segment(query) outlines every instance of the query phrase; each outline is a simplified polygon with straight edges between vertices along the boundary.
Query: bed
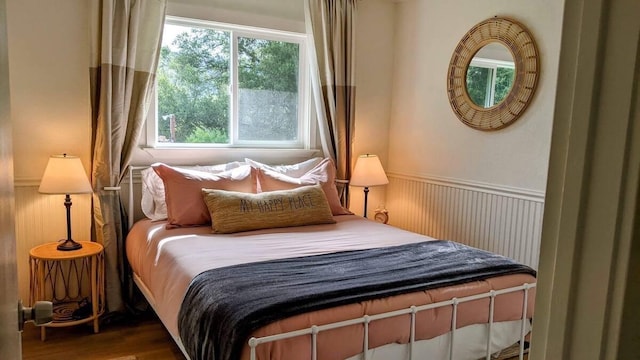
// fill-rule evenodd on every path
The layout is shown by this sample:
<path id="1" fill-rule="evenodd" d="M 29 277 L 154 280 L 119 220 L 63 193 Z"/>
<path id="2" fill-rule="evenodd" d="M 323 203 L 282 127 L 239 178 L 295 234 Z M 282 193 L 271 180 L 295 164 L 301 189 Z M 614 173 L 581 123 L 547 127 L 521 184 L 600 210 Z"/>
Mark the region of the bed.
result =
<path id="1" fill-rule="evenodd" d="M 340 206 L 331 161 L 324 159 L 314 159 L 287 167 L 273 167 L 246 159 L 242 162 L 184 170 L 159 164 L 143 174 L 143 207 L 148 218 L 136 222 L 127 235 L 126 250 L 134 280 L 186 357 L 192 359 L 417 359 L 487 359 L 516 343 L 522 356 L 530 329 L 535 293 L 535 271 L 502 257 L 453 242 L 438 240 L 371 221 L 352 214 Z M 284 195 L 299 201 L 288 205 L 296 210 L 295 215 L 263 218 L 265 214 L 280 213 L 277 201 Z M 307 214 L 306 207 L 321 202 L 323 216 Z M 432 276 L 448 267 L 456 276 Z M 259 220 L 245 217 L 250 209 L 261 216 Z M 202 198 L 210 218 L 203 220 L 202 202 Z M 485 262 L 493 267 L 490 273 L 481 268 Z M 448 256 L 452 259 L 444 266 L 438 262 Z M 436 267 L 424 274 L 429 266 Z M 241 216 L 230 215 L 239 211 Z"/>

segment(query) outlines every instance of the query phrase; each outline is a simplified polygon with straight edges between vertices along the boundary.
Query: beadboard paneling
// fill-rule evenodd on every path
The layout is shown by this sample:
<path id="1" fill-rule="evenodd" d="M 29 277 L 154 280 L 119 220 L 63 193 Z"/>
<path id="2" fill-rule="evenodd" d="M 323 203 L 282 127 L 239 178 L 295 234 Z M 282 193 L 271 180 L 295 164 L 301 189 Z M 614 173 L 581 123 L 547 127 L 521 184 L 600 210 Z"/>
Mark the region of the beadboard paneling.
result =
<path id="1" fill-rule="evenodd" d="M 525 190 L 446 179 L 411 176 L 389 173 L 389 184 L 387 188 L 387 206 L 390 224 L 408 230 L 424 234 L 435 238 L 452 240 L 508 256 L 537 269 L 541 234 L 544 198 L 542 194 Z"/>

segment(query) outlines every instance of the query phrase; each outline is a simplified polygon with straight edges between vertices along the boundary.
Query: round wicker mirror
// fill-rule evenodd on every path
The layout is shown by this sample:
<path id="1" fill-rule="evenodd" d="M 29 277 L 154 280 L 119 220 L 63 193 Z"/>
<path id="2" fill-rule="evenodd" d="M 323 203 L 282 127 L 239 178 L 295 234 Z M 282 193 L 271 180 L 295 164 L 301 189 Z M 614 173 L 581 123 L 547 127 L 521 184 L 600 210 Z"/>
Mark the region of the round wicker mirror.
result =
<path id="1" fill-rule="evenodd" d="M 449 68 L 447 89 L 450 103 L 454 112 L 461 121 L 467 125 L 476 129 L 488 131 L 501 129 L 509 125 L 519 118 L 529 104 L 535 91 L 540 70 L 539 57 L 535 41 L 527 29 L 519 23 L 511 19 L 494 17 L 481 22 L 472 28 L 460 41 L 452 56 Z M 491 43 L 498 43 L 508 49 L 513 57 L 513 65 L 515 70 L 510 91 L 496 104 L 492 106 L 482 106 L 475 103 L 469 96 L 468 81 L 468 70 L 474 56 L 483 48 Z M 495 92 L 497 77 L 488 72 L 487 82 L 483 85 L 487 92 L 487 96 L 494 96 L 490 93 Z M 492 71 L 499 71 L 496 66 Z"/>

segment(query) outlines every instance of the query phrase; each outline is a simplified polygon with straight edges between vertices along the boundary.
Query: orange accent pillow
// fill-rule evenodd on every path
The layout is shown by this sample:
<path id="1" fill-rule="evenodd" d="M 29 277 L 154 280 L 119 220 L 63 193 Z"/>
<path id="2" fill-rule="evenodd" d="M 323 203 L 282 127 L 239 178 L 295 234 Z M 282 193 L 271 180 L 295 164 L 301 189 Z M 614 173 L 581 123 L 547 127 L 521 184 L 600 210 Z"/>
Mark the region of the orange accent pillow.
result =
<path id="1" fill-rule="evenodd" d="M 251 166 L 245 165 L 226 171 L 215 174 L 195 170 L 175 168 L 161 163 L 151 165 L 154 170 L 163 181 L 165 190 L 165 200 L 167 208 L 167 228 L 172 228 L 186 226 L 195 226 L 209 224 L 211 220 L 210 214 L 202 197 L 202 188 L 226 190 L 250 193 L 255 193 L 256 186 L 255 171 Z"/>
<path id="2" fill-rule="evenodd" d="M 299 177 L 292 177 L 273 171 L 266 169 L 258 169 L 257 174 L 259 187 L 262 192 L 293 189 L 302 186 L 320 184 L 325 194 L 333 215 L 343 215 L 352 214 L 350 211 L 342 207 L 335 182 L 335 176 L 336 170 L 333 161 L 329 158 L 325 158 L 313 168 Z"/>
<path id="3" fill-rule="evenodd" d="M 141 199 L 141 209 L 147 218 L 155 221 L 167 219 L 167 212 L 165 200 L 165 193 L 163 181 L 156 173 L 152 167 L 142 170 L 141 171 L 142 192 Z M 215 174 L 230 170 L 237 167 L 248 164 L 240 162 L 231 162 L 224 164 L 200 166 L 178 166 L 178 168 L 195 170 Z"/>

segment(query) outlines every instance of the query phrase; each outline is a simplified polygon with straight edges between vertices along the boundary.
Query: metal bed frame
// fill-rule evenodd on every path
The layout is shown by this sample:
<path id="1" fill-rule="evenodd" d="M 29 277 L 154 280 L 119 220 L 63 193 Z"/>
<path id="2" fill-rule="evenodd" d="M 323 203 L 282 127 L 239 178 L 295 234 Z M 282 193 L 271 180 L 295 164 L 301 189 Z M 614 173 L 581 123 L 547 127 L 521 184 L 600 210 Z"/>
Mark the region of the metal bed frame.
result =
<path id="1" fill-rule="evenodd" d="M 369 335 L 369 324 L 373 321 L 406 315 L 410 315 L 410 332 L 409 351 L 411 360 L 417 360 L 418 358 L 414 350 L 415 343 L 416 315 L 419 312 L 448 306 L 452 306 L 452 315 L 448 359 L 453 360 L 455 353 L 457 310 L 459 304 L 480 299 L 489 298 L 489 312 L 488 333 L 486 345 L 486 360 L 490 360 L 493 353 L 491 342 L 493 333 L 495 297 L 504 294 L 515 292 L 523 292 L 523 304 L 520 330 L 519 351 L 519 360 L 523 360 L 525 351 L 525 338 L 527 334 L 528 326 L 527 310 L 529 290 L 537 287 L 535 283 L 523 283 L 522 285 L 459 298 L 453 298 L 449 300 L 417 306 L 412 306 L 408 308 L 372 315 L 367 315 L 357 318 L 320 325 L 314 325 L 307 328 L 263 337 L 252 337 L 247 341 L 250 348 L 250 360 L 257 360 L 256 349 L 259 345 L 302 336 L 311 336 L 311 360 L 318 360 L 317 349 L 317 338 L 319 333 L 330 330 L 360 324 L 364 325 L 363 360 L 370 360 Z M 149 166 L 130 166 L 128 176 L 129 183 L 128 206 L 129 227 L 134 223 L 133 172 L 147 168 Z M 155 301 L 153 296 L 140 278 L 134 273 L 134 281 L 155 311 Z M 189 357 L 180 339 L 174 337 L 175 342 L 188 360 Z M 346 182 L 340 181 L 343 186 Z"/>
<path id="2" fill-rule="evenodd" d="M 525 339 L 527 332 L 527 320 L 528 292 L 537 285 L 525 283 L 523 285 L 497 290 L 493 290 L 489 292 L 460 298 L 453 298 L 449 300 L 417 306 L 412 306 L 408 308 L 374 315 L 366 315 L 362 317 L 318 326 L 314 325 L 305 329 L 257 338 L 253 337 L 249 339 L 248 344 L 251 350 L 251 360 L 256 360 L 256 347 L 261 344 L 301 336 L 311 336 L 312 351 L 311 356 L 312 360 L 317 360 L 317 336 L 320 332 L 363 323 L 364 329 L 363 353 L 365 360 L 369 359 L 369 348 L 368 344 L 369 322 L 409 314 L 411 318 L 410 325 L 410 338 L 409 347 L 411 360 L 417 359 L 413 350 L 415 343 L 416 314 L 421 311 L 429 310 L 447 306 L 453 306 L 451 338 L 449 345 L 449 360 L 454 359 L 455 349 L 457 314 L 457 307 L 461 303 L 490 297 L 488 330 L 489 334 L 486 347 L 486 360 L 490 360 L 493 353 L 491 347 L 495 300 L 496 296 L 513 292 L 523 291 L 524 298 L 519 346 L 519 359 L 523 360 Z"/>

